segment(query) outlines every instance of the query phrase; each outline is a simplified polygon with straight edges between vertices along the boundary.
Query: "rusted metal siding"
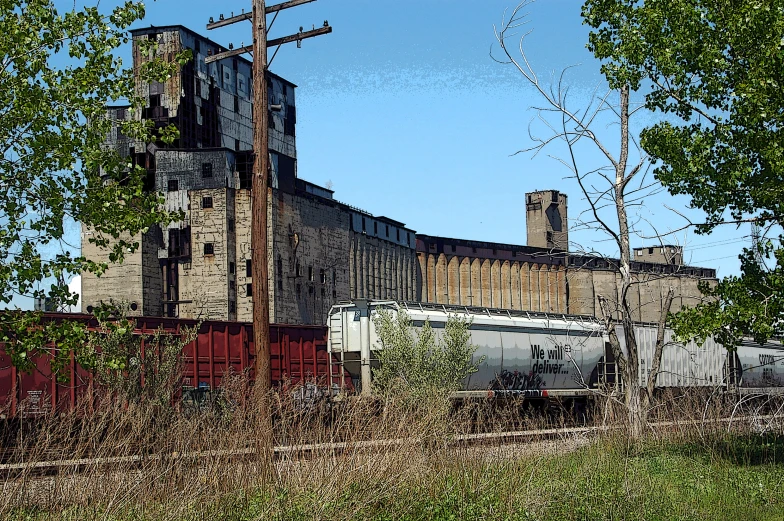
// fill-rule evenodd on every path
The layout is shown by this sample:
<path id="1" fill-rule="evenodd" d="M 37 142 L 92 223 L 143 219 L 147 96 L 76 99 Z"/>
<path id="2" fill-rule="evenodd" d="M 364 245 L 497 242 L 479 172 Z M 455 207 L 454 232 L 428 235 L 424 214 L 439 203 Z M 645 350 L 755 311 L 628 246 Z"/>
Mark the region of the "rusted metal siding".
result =
<path id="1" fill-rule="evenodd" d="M 76 364 L 73 357 L 63 370 L 68 383 L 56 383 L 50 367 L 50 356 L 40 356 L 34 359 L 35 369 L 29 373 L 18 371 L 11 363 L 10 357 L 0 346 L 0 418 L 15 417 L 21 415 L 40 415 L 55 411 L 65 411 L 92 394 L 102 392 L 95 385 L 91 374 Z M 241 322 L 207 321 L 201 323 L 196 340 L 183 349 L 183 386 L 216 389 L 220 387 L 224 377 L 230 372 L 237 374 L 247 370 L 250 378 L 254 378 L 255 351 L 251 324 Z M 327 328 L 323 326 L 304 326 L 271 324 L 270 329 L 271 379 L 275 387 L 307 381 L 325 385 L 331 380 L 339 383 L 342 374 L 345 387 L 352 388 L 350 375 L 342 369 L 337 360 L 327 352 Z M 185 327 L 197 326 L 197 321 L 157 317 L 138 317 L 136 321 L 136 332 L 140 334 L 154 334 L 159 328 L 176 335 Z M 46 314 L 45 320 L 75 320 L 87 323 L 92 330 L 99 325 L 92 316 L 80 314 Z"/>

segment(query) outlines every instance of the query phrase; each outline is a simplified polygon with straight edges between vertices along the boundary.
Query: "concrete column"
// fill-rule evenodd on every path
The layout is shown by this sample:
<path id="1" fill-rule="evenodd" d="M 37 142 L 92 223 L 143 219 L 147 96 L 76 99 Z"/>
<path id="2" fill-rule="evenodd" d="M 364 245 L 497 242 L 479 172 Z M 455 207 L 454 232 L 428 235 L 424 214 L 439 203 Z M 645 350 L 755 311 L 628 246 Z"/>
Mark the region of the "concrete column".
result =
<path id="1" fill-rule="evenodd" d="M 491 294 L 491 307 L 497 308 L 501 307 L 501 296 L 502 292 L 501 277 L 501 261 L 497 260 L 494 260 L 491 265 L 491 285 L 492 289 Z"/>
<path id="2" fill-rule="evenodd" d="M 558 294 L 557 302 L 558 306 L 557 311 L 560 313 L 567 313 L 566 292 L 565 270 L 563 266 L 558 266 L 556 274 L 557 280 L 557 296 Z"/>
<path id="3" fill-rule="evenodd" d="M 388 267 L 389 261 L 389 251 L 384 242 L 380 242 L 379 249 L 381 263 L 379 263 L 379 298 L 388 300 L 390 291 L 389 276 L 389 271 Z"/>
<path id="4" fill-rule="evenodd" d="M 499 306 L 503 308 L 512 309 L 511 298 L 510 262 L 505 260 L 501 265 L 500 284 L 500 301 Z"/>
<path id="5" fill-rule="evenodd" d="M 482 297 L 481 306 L 488 307 L 492 307 L 492 300 L 491 293 L 492 289 L 491 282 L 491 261 L 483 258 L 481 266 L 481 281 Z"/>
<path id="6" fill-rule="evenodd" d="M 470 306 L 471 284 L 471 273 L 470 258 L 463 257 L 460 262 L 459 269 L 459 288 L 460 292 L 459 301 L 460 305 L 466 306 Z"/>
<path id="7" fill-rule="evenodd" d="M 426 302 L 435 303 L 437 302 L 435 294 L 436 292 L 436 254 L 427 254 L 427 264 L 428 268 L 427 279 L 427 289 L 428 293 Z"/>
<path id="8" fill-rule="evenodd" d="M 516 261 L 511 264 L 510 270 L 511 288 L 511 300 L 510 305 L 513 310 L 521 310 L 520 279 L 520 263 Z"/>
<path id="9" fill-rule="evenodd" d="M 437 259 L 436 266 L 435 303 L 447 304 L 447 260 L 445 254 L 439 254 Z"/>
<path id="10" fill-rule="evenodd" d="M 557 300 L 558 296 L 557 273 L 557 266 L 549 264 L 547 273 L 548 283 L 548 311 L 554 313 L 558 311 L 558 307 Z"/>
<path id="11" fill-rule="evenodd" d="M 481 261 L 478 259 L 470 259 L 470 284 L 471 290 L 470 297 L 468 300 L 470 306 L 475 306 L 477 307 L 482 305 L 482 296 L 481 273 Z"/>
<path id="12" fill-rule="evenodd" d="M 451 305 L 460 305 L 460 281 L 459 258 L 456 256 L 452 256 L 448 262 L 447 284 L 448 302 Z"/>
<path id="13" fill-rule="evenodd" d="M 350 239 L 350 249 L 349 272 L 349 294 L 351 298 L 357 298 L 356 289 L 356 276 L 357 272 L 356 259 L 356 236 L 352 231 Z"/>
<path id="14" fill-rule="evenodd" d="M 370 239 L 366 244 L 368 260 L 368 265 L 367 298 L 372 299 L 376 298 L 375 287 L 375 273 L 376 269 L 375 264 L 375 248 Z"/>
<path id="15" fill-rule="evenodd" d="M 539 273 L 539 265 L 535 263 L 531 264 L 530 277 L 531 311 L 541 311 Z"/>
<path id="16" fill-rule="evenodd" d="M 366 238 L 363 234 L 360 239 L 360 272 L 359 295 L 360 298 L 368 298 L 368 255 Z"/>
<path id="17" fill-rule="evenodd" d="M 530 281 L 530 263 L 525 262 L 520 265 L 520 285 L 521 305 L 521 309 L 525 311 L 532 311 Z"/>

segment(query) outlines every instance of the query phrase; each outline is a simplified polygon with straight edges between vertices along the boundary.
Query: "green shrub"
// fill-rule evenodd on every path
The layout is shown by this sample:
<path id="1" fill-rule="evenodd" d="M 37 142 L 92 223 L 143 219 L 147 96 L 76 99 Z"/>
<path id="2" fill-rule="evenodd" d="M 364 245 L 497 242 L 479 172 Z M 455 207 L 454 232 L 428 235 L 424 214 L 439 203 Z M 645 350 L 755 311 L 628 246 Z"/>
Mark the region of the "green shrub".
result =
<path id="1" fill-rule="evenodd" d="M 383 347 L 377 354 L 380 366 L 374 370 L 373 378 L 375 390 L 383 394 L 404 392 L 416 397 L 435 394 L 444 395 L 460 389 L 462 380 L 477 371 L 480 361 L 472 361 L 477 347 L 470 343 L 470 321 L 456 315 L 449 315 L 442 334 L 438 335 L 428 321 L 417 331 L 407 313 L 401 310 L 394 314 L 388 310 L 380 310 L 373 319 L 377 334 Z"/>

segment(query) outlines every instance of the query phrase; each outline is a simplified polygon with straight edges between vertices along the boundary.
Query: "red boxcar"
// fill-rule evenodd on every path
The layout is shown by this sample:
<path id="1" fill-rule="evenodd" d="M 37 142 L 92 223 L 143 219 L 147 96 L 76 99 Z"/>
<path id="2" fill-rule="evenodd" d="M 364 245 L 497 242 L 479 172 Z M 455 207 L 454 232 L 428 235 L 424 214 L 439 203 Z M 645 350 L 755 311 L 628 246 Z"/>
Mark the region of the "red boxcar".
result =
<path id="1" fill-rule="evenodd" d="M 68 376 L 67 383 L 58 383 L 53 379 L 48 356 L 40 356 L 34 359 L 35 369 L 29 373 L 19 371 L 11 365 L 10 358 L 0 346 L 0 417 L 15 417 L 18 413 L 36 415 L 53 410 L 66 410 L 87 393 L 94 392 L 91 374 L 72 361 L 64 370 Z M 220 321 L 203 321 L 200 326 L 196 340 L 185 347 L 183 354 L 183 386 L 211 390 L 219 388 L 224 374 L 230 370 L 238 374 L 248 369 L 252 379 L 255 355 L 251 323 Z M 331 384 L 352 388 L 351 376 L 342 369 L 337 359 L 328 354 L 326 344 L 327 327 L 323 326 L 306 326 L 270 324 L 271 374 L 273 385 L 288 383 L 315 382 L 322 386 Z M 138 317 L 136 321 L 137 332 L 151 334 L 160 328 L 167 332 L 176 334 L 184 327 L 193 327 L 198 323 L 192 320 L 151 317 Z M 90 329 L 98 326 L 93 316 L 78 314 L 46 314 L 44 320 L 77 320 L 88 323 Z"/>

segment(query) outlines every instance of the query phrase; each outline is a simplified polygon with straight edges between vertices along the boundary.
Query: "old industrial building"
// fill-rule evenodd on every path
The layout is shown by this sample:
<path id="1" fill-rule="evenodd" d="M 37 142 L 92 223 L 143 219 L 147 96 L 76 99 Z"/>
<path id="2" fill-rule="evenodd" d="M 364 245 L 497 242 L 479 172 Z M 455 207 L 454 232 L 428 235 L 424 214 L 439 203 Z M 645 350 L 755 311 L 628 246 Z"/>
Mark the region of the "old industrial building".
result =
<path id="1" fill-rule="evenodd" d="M 152 119 L 158 127 L 174 123 L 182 133 L 173 147 L 135 143 L 115 131 L 109 144 L 148 170 L 151 188 L 164 193 L 168 210 L 184 210 L 186 218 L 163 229 L 153 229 L 137 238 L 142 246 L 120 265 L 112 265 L 101 278 L 85 273 L 82 285 L 84 309 L 111 300 L 128 302 L 137 314 L 250 321 L 252 288 L 250 240 L 251 212 L 250 181 L 252 130 L 251 62 L 241 58 L 229 58 L 207 65 L 203 58 L 224 50 L 217 44 L 179 25 L 133 30 L 135 68 L 146 58 L 139 51 L 138 40 L 155 38 L 164 58 L 188 47 L 195 58 L 164 84 L 137 84 L 138 93 L 149 101 L 141 117 Z M 333 302 L 356 297 L 416 300 L 415 232 L 396 220 L 376 216 L 334 200 L 332 192 L 297 177 L 295 84 L 269 73 L 268 96 L 271 104 L 280 105 L 280 111 L 270 111 L 269 142 L 272 169 L 269 198 L 269 277 L 271 321 L 283 323 L 323 323 Z M 89 229 L 83 229 L 82 252 L 91 259 L 108 260 L 108 252 L 88 243 Z M 109 117 L 119 120 L 130 116 L 126 106 L 108 108 Z"/>
<path id="2" fill-rule="evenodd" d="M 619 298 L 620 278 L 617 259 L 568 253 L 567 195 L 554 190 L 526 193 L 526 217 L 528 246 L 492 243 L 422 235 L 417 235 L 417 250 L 421 281 L 421 299 L 426 302 L 511 309 L 515 310 L 600 316 L 599 296 L 617 302 Z M 668 245 L 634 249 L 635 259 L 632 263 L 634 283 L 630 297 L 633 319 L 642 322 L 654 322 L 659 320 L 665 298 L 670 287 L 674 288 L 676 297 L 672 304 L 671 311 L 696 304 L 701 296 L 697 286 L 700 279 L 715 279 L 715 270 L 683 266 L 681 247 Z"/>
<path id="3" fill-rule="evenodd" d="M 295 84 L 269 73 L 268 102 L 280 109 L 269 113 L 271 172 L 268 208 L 270 319 L 279 323 L 324 324 L 331 304 L 353 298 L 410 300 L 574 314 L 598 314 L 598 297 L 618 295 L 614 260 L 568 254 L 567 195 L 555 190 L 526 193 L 527 246 L 520 246 L 420 235 L 397 220 L 376 216 L 336 200 L 332 191 L 303 180 L 297 173 Z M 137 144 L 116 130 L 107 144 L 148 170 L 148 187 L 164 194 L 168 210 L 183 210 L 186 218 L 163 229 L 159 227 L 137 237 L 141 246 L 120 265 L 111 265 L 102 277 L 84 273 L 82 284 L 83 310 L 109 300 L 128 302 L 135 314 L 250 321 L 252 296 L 250 237 L 253 98 L 250 61 L 237 57 L 206 64 L 203 58 L 226 49 L 180 25 L 133 30 L 135 69 L 147 58 L 138 51 L 140 39 L 157 39 L 159 53 L 166 57 L 189 47 L 195 58 L 164 84 L 137 84 L 138 93 L 148 101 L 141 117 L 151 119 L 158 127 L 173 123 L 180 129 L 180 139 L 172 146 Z M 698 296 L 697 279 L 715 277 L 715 271 L 682 266 L 682 252 L 674 246 L 636 249 L 634 269 L 638 280 L 634 304 L 638 321 L 658 320 L 662 297 L 672 285 L 679 295 L 672 308 L 690 304 Z M 95 260 L 108 260 L 108 252 L 88 243 L 90 229 L 82 228 L 83 255 Z M 108 117 L 119 120 L 132 116 L 126 107 L 109 107 Z"/>

